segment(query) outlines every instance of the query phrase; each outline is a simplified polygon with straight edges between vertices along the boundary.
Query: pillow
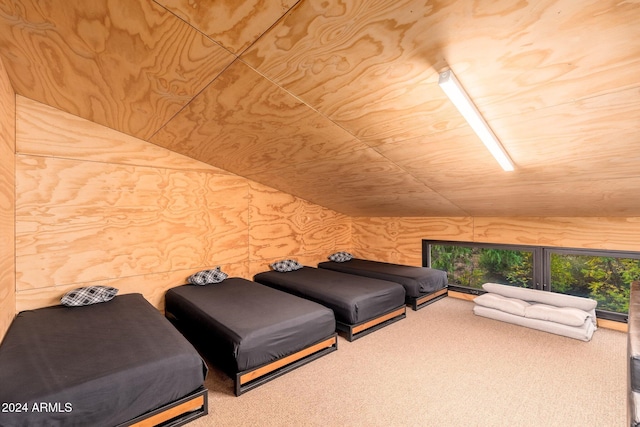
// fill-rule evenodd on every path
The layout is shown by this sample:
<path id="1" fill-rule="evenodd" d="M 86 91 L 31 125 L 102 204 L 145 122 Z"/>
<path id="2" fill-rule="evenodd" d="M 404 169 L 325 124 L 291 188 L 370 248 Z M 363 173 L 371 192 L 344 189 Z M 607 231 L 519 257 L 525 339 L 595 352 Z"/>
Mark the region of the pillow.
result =
<path id="1" fill-rule="evenodd" d="M 530 318 L 554 322 L 571 326 L 582 326 L 591 315 L 584 311 L 577 308 L 569 307 L 557 307 L 539 303 L 541 304 L 533 304 L 526 308 L 525 313 L 525 317 Z"/>
<path id="2" fill-rule="evenodd" d="M 197 285 L 204 285 L 217 283 L 221 282 L 229 276 L 220 270 L 219 265 L 216 269 L 210 270 L 203 270 L 196 273 L 188 277 L 187 281 L 192 284 Z"/>
<path id="3" fill-rule="evenodd" d="M 353 257 L 350 253 L 341 251 L 342 252 L 336 252 L 332 254 L 327 258 L 330 260 L 336 262 L 345 262 L 351 260 Z"/>
<path id="4" fill-rule="evenodd" d="M 575 307 L 588 312 L 597 308 L 597 301 L 592 299 L 545 291 L 491 283 L 485 283 L 482 286 L 485 291 L 494 293 L 511 298 L 516 298 L 528 301 L 532 301 L 555 306 L 570 307 Z"/>
<path id="5" fill-rule="evenodd" d="M 280 272 L 288 272 L 300 269 L 304 267 L 297 262 L 296 260 L 286 259 L 270 264 L 270 267 L 274 270 Z"/>
<path id="6" fill-rule="evenodd" d="M 75 289 L 66 293 L 61 299 L 61 303 L 66 306 L 72 307 L 75 306 L 85 306 L 109 301 L 115 297 L 118 291 L 116 288 L 105 286 L 90 286 Z"/>
<path id="7" fill-rule="evenodd" d="M 511 314 L 521 316 L 525 316 L 526 310 L 531 304 L 521 300 L 512 298 L 508 298 L 497 294 L 487 293 L 474 298 L 474 302 L 478 305 L 499 310 Z"/>

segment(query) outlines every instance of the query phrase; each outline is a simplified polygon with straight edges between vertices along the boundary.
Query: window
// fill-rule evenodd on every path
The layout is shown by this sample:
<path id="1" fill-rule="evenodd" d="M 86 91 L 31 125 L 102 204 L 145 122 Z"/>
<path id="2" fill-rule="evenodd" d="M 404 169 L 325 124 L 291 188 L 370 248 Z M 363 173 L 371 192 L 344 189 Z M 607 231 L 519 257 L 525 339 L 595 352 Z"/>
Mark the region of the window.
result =
<path id="1" fill-rule="evenodd" d="M 640 279 L 640 259 L 636 258 L 638 254 L 622 254 L 601 252 L 585 253 L 578 253 L 571 251 L 547 249 L 547 253 L 549 268 L 549 279 L 545 281 L 551 291 L 592 298 L 598 300 L 598 309 L 619 313 L 627 313 L 628 309 L 630 293 L 630 282 Z"/>
<path id="2" fill-rule="evenodd" d="M 489 282 L 515 285 L 530 288 L 534 287 L 534 278 L 533 267 L 534 259 L 532 250 L 521 248 L 511 248 L 495 245 L 450 245 L 432 244 L 430 248 L 430 266 L 437 269 L 447 271 L 449 283 L 458 286 L 481 289 L 483 283 Z"/>
<path id="3" fill-rule="evenodd" d="M 598 315 L 603 318 L 625 321 L 628 310 L 630 283 L 640 279 L 640 253 L 616 251 L 490 244 L 463 242 L 430 241 L 423 240 L 423 265 L 447 271 L 451 289 L 477 294 L 483 283 L 491 282 L 543 290 L 591 298 L 598 301 Z"/>

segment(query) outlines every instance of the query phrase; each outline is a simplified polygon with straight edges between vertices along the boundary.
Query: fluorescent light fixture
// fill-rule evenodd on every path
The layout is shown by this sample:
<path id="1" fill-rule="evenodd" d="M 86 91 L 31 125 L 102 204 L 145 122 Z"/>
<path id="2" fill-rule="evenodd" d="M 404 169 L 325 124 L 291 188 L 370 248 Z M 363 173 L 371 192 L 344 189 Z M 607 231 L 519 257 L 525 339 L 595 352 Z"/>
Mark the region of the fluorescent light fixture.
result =
<path id="1" fill-rule="evenodd" d="M 513 171 L 514 167 L 511 160 L 495 135 L 481 115 L 456 78 L 451 69 L 439 74 L 439 85 L 450 99 L 483 143 L 505 171 Z"/>

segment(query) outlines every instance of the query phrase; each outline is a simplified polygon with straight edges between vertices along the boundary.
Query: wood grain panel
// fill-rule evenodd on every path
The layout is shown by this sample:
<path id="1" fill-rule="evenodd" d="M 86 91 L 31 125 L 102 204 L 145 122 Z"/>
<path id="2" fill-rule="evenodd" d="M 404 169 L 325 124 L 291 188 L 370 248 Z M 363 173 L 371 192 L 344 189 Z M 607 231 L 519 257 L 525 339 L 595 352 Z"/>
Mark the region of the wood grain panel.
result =
<path id="1" fill-rule="evenodd" d="M 61 159 L 17 156 L 16 249 L 17 286 L 18 290 L 141 275 L 151 271 L 160 272 L 184 269 L 224 262 L 242 262 L 247 260 L 247 225 L 248 205 L 246 180 L 233 176 L 84 162 Z"/>
<path id="2" fill-rule="evenodd" d="M 248 262 L 226 264 L 217 264 L 189 270 L 178 270 L 169 272 L 145 274 L 140 276 L 124 277 L 92 282 L 68 284 L 57 286 L 23 290 L 17 292 L 16 310 L 21 311 L 60 304 L 60 299 L 66 292 L 82 286 L 98 285 L 111 286 L 119 290 L 118 295 L 133 293 L 140 293 L 159 310 L 163 311 L 165 302 L 164 296 L 168 289 L 185 284 L 188 276 L 200 270 L 220 266 L 222 270 L 231 276 L 248 277 Z"/>
<path id="3" fill-rule="evenodd" d="M 477 152 L 478 143 L 474 136 L 462 129 L 443 132 L 429 137 L 378 146 L 377 150 L 455 204 L 464 207 L 469 214 L 475 216 L 495 216 L 505 212 L 519 216 L 530 216 L 534 213 L 546 216 L 631 216 L 640 212 L 637 200 L 628 196 L 640 190 L 640 178 L 637 167 L 640 157 L 631 147 L 637 145 L 637 136 L 640 132 L 640 121 L 633 119 L 640 107 L 640 90 L 630 89 L 625 91 L 525 114 L 496 121 L 499 129 L 509 129 L 506 136 L 512 148 L 511 153 L 517 165 L 514 173 L 494 174 L 495 163 L 485 153 Z M 563 134 L 558 133 L 557 122 L 563 123 Z M 433 151 L 428 153 L 423 147 L 428 144 Z M 611 125 L 603 127 L 603 122 Z"/>
<path id="4" fill-rule="evenodd" d="M 314 161 L 318 158 L 346 153 L 368 147 L 356 140 L 349 134 L 277 86 L 263 78 L 241 62 L 236 62 L 156 135 L 150 141 L 166 148 L 183 153 L 197 159 L 244 176 L 278 169 L 302 163 Z"/>
<path id="5" fill-rule="evenodd" d="M 596 175 L 597 180 L 630 179 L 637 181 L 640 176 L 637 166 L 640 156 L 633 147 L 637 147 L 640 130 L 640 120 L 637 115 L 640 108 L 640 87 L 629 89 L 531 112 L 495 120 L 494 127 L 500 129 L 502 140 L 509 141 L 510 153 L 518 165 L 523 181 L 531 179 L 546 179 L 550 181 L 564 181 L 593 180 Z"/>
<path id="6" fill-rule="evenodd" d="M 231 54 L 169 12 L 152 1 L 100 0 L 89 2 L 78 0 L 51 3 L 30 1 L 3 2 L 0 11 L 0 30 L 5 36 L 0 38 L 0 52 L 14 52 L 10 55 L 2 55 L 14 88 L 19 94 L 143 139 L 149 137 L 185 105 L 236 58 Z"/>
<path id="7" fill-rule="evenodd" d="M 463 84 L 490 123 L 497 117 L 516 114 L 637 86 L 635 75 L 640 65 L 640 45 L 629 48 L 627 40 L 640 38 L 640 28 L 634 24 L 640 17 L 640 10 L 631 3 L 592 0 L 578 3 L 566 0 L 514 4 L 458 1 L 431 3 L 414 0 L 380 2 L 331 0 L 324 2 L 303 2 L 241 56 L 248 63 L 304 100 L 363 140 L 373 144 L 403 140 L 431 133 L 434 127 L 440 130 L 460 123 L 454 111 L 437 90 L 435 73 L 448 66 L 454 69 Z M 604 77 L 615 73 L 616 79 Z M 437 119 L 424 119 L 435 114 Z"/>
<path id="8" fill-rule="evenodd" d="M 185 155 L 346 215 L 395 217 L 440 216 L 640 216 L 640 202 L 630 196 L 640 189 L 638 172 L 640 43 L 640 11 L 636 1 L 596 0 L 542 0 L 535 2 L 482 1 L 358 0 L 299 1 L 127 0 L 70 1 L 57 3 L 9 0 L 0 4 L 0 53 L 15 91 L 24 99 L 29 98 Z M 92 136 L 89 123 L 34 109 L 22 110 L 19 131 L 21 153 L 175 169 L 190 168 L 186 160 L 105 130 Z M 451 68 L 516 162 L 516 171 L 505 175 L 490 158 L 437 85 L 438 71 Z M 94 150 L 84 150 L 88 143 L 108 153 L 108 159 Z"/>
<path id="9" fill-rule="evenodd" d="M 421 243 L 422 239 L 534 245 L 596 249 L 640 251 L 640 218 L 636 217 L 619 218 L 593 217 L 467 217 L 465 218 L 352 218 L 352 248 L 354 255 L 364 258 L 389 262 L 395 262 L 419 266 L 422 260 Z"/>
<path id="10" fill-rule="evenodd" d="M 241 58 L 258 70 L 297 95 L 340 124 L 362 140 L 375 144 L 386 139 L 407 139 L 452 122 L 461 123 L 459 118 L 444 100 L 436 85 L 437 74 L 435 69 L 445 65 L 436 39 L 429 45 L 424 39 L 433 40 L 439 29 L 437 22 L 442 16 L 434 17 L 434 5 L 416 1 L 375 2 L 357 1 L 344 2 L 335 0 L 323 2 L 302 2 L 248 50 Z M 439 112 L 437 123 L 422 118 Z"/>
<path id="11" fill-rule="evenodd" d="M 540 213 L 546 216 L 608 216 L 615 217 L 634 216 L 640 213 L 640 200 L 629 195 L 636 194 L 640 189 L 640 179 L 614 179 L 608 180 L 571 182 L 561 181 L 556 182 L 536 181 L 511 183 L 499 186 L 477 182 L 465 188 L 442 192 L 443 196 L 455 203 L 464 203 L 465 209 L 475 216 L 494 216 L 498 213 L 509 212 L 515 216 L 529 216 L 533 213 Z"/>
<path id="12" fill-rule="evenodd" d="M 120 293 L 140 292 L 157 307 L 162 309 L 164 292 L 169 288 L 183 283 L 188 275 L 196 271 L 220 265 L 230 275 L 249 278 L 268 267 L 268 263 L 286 256 L 294 256 L 307 265 L 315 265 L 336 249 L 348 250 L 350 242 L 350 219 L 346 216 L 254 182 L 183 157 L 156 146 L 21 97 L 19 101 L 19 144 L 24 153 L 18 156 L 17 182 L 19 197 L 16 208 L 18 287 L 16 307 L 21 310 L 56 304 L 66 291 L 91 284 L 106 284 L 120 289 Z"/>
<path id="13" fill-rule="evenodd" d="M 314 267 L 319 263 L 327 260 L 327 256 L 337 250 L 348 250 L 346 246 L 339 246 L 336 250 L 330 251 L 321 250 L 314 252 L 304 252 L 287 255 L 281 255 L 263 259 L 257 258 L 251 260 L 250 267 L 250 278 L 253 278 L 256 274 L 270 270 L 270 264 L 285 259 L 293 259 L 305 266 Z"/>
<path id="14" fill-rule="evenodd" d="M 2 341 L 15 315 L 15 266 L 14 262 L 15 252 L 15 238 L 14 219 L 15 197 L 15 96 L 2 61 L 0 61 L 0 237 L 0 342 Z"/>
<path id="15" fill-rule="evenodd" d="M 495 173 L 499 165 L 469 127 L 461 127 L 409 140 L 378 145 L 376 149 L 380 154 L 437 191 L 464 187 L 458 183 L 463 180 L 465 184 L 489 180 L 494 180 L 494 184 L 500 184 L 507 180 L 517 181 L 519 174 L 522 173 L 520 163 L 514 173 Z"/>
<path id="16" fill-rule="evenodd" d="M 237 54 L 242 52 L 256 40 L 298 1 L 296 0 L 264 1 L 259 0 L 239 1 L 189 0 L 155 0 L 162 5 L 229 50 Z"/>
<path id="17" fill-rule="evenodd" d="M 535 217 L 503 218 L 474 218 L 474 240 L 478 242 L 522 244 L 595 249 L 623 250 L 640 251 L 640 218 L 636 217 L 618 218 L 592 217 Z"/>
<path id="18" fill-rule="evenodd" d="M 170 169 L 209 171 L 228 175 L 227 172 L 204 163 L 200 163 L 190 158 L 154 145 L 139 139 L 103 126 L 98 126 L 93 122 L 17 95 L 17 134 L 16 148 L 18 153 L 33 155 L 139 166 L 147 166 Z"/>
<path id="19" fill-rule="evenodd" d="M 319 256 L 322 261 L 330 254 L 335 251 L 350 246 L 351 234 L 350 221 L 348 217 L 298 198 L 262 185 L 252 182 L 250 188 L 251 197 L 249 218 L 250 226 L 249 237 L 250 235 L 249 248 L 252 265 L 262 260 L 271 260 L 275 258 L 300 257 L 310 254 L 314 262 Z"/>
<path id="20" fill-rule="evenodd" d="M 252 173 L 247 176 L 259 182 L 267 183 L 285 192 L 299 196 L 303 195 L 312 202 L 324 206 L 332 207 L 342 213 L 352 216 L 418 216 L 425 215 L 427 211 L 433 213 L 438 212 L 443 216 L 457 216 L 465 214 L 457 207 L 372 149 L 367 149 L 337 156 L 330 159 L 319 159 L 315 161 L 264 173 Z M 398 205 L 407 208 L 402 212 L 398 213 Z"/>
<path id="21" fill-rule="evenodd" d="M 473 219 L 468 217 L 448 218 L 386 218 L 382 217 L 372 218 L 357 217 L 352 219 L 352 244 L 353 254 L 361 258 L 387 262 L 398 263 L 418 266 L 422 266 L 422 239 L 466 241 L 473 238 Z"/>
<path id="22" fill-rule="evenodd" d="M 381 145 L 376 148 L 383 155 L 438 191 L 455 190 L 471 186 L 480 181 L 484 184 L 492 187 L 516 184 L 562 183 L 574 181 L 591 181 L 595 173 L 601 179 L 624 179 L 640 184 L 637 165 L 640 157 L 633 149 L 637 144 L 637 136 L 640 132 L 640 120 L 635 119 L 640 108 L 640 89 L 635 88 L 603 96 L 496 120 L 491 125 L 504 141 L 508 141 L 510 155 L 516 164 L 516 171 L 508 174 L 495 174 L 495 163 L 477 137 L 467 128 L 460 128 L 406 141 Z M 487 198 L 495 197 L 490 193 L 484 192 Z M 557 126 L 562 122 L 562 132 Z"/>

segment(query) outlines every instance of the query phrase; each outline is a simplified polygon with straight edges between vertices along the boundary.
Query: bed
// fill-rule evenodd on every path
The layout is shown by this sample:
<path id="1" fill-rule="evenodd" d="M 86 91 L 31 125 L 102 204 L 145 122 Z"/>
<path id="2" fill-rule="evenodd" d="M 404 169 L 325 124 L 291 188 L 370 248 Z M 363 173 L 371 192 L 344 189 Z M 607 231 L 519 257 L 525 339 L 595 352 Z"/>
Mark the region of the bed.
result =
<path id="1" fill-rule="evenodd" d="M 403 319 L 407 315 L 404 303 L 405 293 L 404 288 L 396 283 L 305 266 L 289 272 L 271 271 L 265 271 L 254 276 L 255 281 L 266 285 L 319 303 L 333 310 L 336 318 L 336 326 L 338 331 L 345 333 L 348 341 L 352 341 L 399 320 Z"/>
<path id="2" fill-rule="evenodd" d="M 79 307 L 56 306 L 20 312 L 13 321 L 0 347 L 0 426 L 57 426 L 182 425 L 207 413 L 207 391 L 203 386 L 207 369 L 202 359 L 190 343 L 140 294 L 119 295 L 107 302 Z"/>
<path id="3" fill-rule="evenodd" d="M 189 284 L 170 289 L 166 294 L 165 315 L 201 352 L 211 362 L 234 379 L 234 391 L 237 396 L 281 375 L 333 351 L 337 350 L 337 335 L 335 331 L 335 318 L 332 311 L 323 306 L 242 278 L 226 278 L 221 282 L 198 286 Z"/>
<path id="4" fill-rule="evenodd" d="M 342 262 L 328 261 L 319 263 L 318 267 L 320 268 L 395 282 L 403 286 L 406 293 L 406 303 L 411 306 L 414 311 L 447 296 L 447 272 L 424 267 L 417 267 L 353 258 Z"/>

